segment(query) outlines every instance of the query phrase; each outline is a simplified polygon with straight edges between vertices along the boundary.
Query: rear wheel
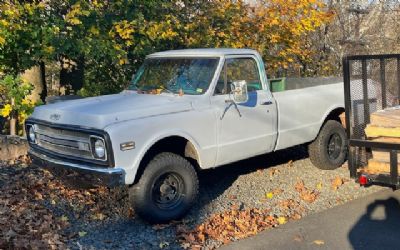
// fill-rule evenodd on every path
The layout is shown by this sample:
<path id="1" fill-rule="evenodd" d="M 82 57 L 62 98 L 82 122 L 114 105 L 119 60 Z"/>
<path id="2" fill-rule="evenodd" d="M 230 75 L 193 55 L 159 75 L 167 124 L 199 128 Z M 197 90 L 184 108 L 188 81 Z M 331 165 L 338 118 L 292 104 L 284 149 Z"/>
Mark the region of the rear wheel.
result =
<path id="1" fill-rule="evenodd" d="M 145 169 L 138 183 L 130 188 L 130 198 L 136 213 L 146 220 L 152 223 L 162 223 L 181 218 L 189 209 L 193 204 L 198 194 L 198 180 L 196 172 L 191 163 L 181 156 L 171 153 L 161 153 L 151 160 Z"/>
<path id="2" fill-rule="evenodd" d="M 319 134 L 315 140 L 309 146 L 309 153 L 310 159 L 314 166 L 321 169 L 326 170 L 331 170 L 335 169 L 339 167 L 343 164 L 346 159 L 347 153 L 347 140 L 345 130 L 343 126 L 339 122 L 332 120 L 328 120 L 323 126 Z"/>

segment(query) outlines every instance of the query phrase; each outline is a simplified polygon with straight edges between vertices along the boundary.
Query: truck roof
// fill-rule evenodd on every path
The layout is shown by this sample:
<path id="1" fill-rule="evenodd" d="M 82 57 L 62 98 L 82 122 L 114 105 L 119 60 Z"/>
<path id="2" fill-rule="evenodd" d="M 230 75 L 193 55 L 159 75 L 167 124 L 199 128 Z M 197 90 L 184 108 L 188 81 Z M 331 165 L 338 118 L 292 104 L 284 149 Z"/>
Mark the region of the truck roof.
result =
<path id="1" fill-rule="evenodd" d="M 195 49 L 191 49 L 173 50 L 158 52 L 149 55 L 148 57 L 159 57 L 180 56 L 218 56 L 231 55 L 254 54 L 252 55 L 257 54 L 257 50 L 247 49 L 242 49 L 222 48 L 199 48 Z"/>

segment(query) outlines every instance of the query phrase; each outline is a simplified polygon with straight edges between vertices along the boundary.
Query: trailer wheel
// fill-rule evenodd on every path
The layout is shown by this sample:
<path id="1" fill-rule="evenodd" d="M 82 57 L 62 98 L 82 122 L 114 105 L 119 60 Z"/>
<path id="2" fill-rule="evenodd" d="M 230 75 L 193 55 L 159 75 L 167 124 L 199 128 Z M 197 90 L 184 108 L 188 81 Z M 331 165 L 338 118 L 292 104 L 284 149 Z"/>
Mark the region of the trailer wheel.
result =
<path id="1" fill-rule="evenodd" d="M 169 221 L 178 219 L 185 215 L 194 203 L 198 194 L 199 185 L 197 175 L 195 170 L 191 163 L 181 156 L 171 153 L 160 153 L 149 162 L 142 175 L 138 183 L 131 187 L 129 192 L 131 204 L 137 214 L 150 223 L 164 223 Z"/>
<path id="2" fill-rule="evenodd" d="M 308 148 L 310 159 L 314 166 L 320 169 L 327 170 L 333 170 L 339 167 L 343 164 L 346 159 L 347 155 L 347 142 L 346 133 L 344 127 L 338 122 L 333 120 L 329 120 L 324 124 L 317 137 L 309 146 Z"/>

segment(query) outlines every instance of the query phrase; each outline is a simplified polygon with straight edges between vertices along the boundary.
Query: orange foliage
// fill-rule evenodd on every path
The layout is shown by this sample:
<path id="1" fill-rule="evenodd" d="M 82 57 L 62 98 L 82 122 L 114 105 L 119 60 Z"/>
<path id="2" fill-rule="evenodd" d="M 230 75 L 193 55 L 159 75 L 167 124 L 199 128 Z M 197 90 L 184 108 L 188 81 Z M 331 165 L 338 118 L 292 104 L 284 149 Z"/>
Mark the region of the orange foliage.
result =
<path id="1" fill-rule="evenodd" d="M 270 0 L 259 1 L 253 5 L 246 4 L 243 0 L 235 1 L 218 0 L 210 2 L 205 10 L 200 12 L 192 18 L 192 22 L 188 23 L 185 27 L 186 35 L 185 44 L 191 47 L 222 47 L 245 48 L 252 48 L 259 51 L 268 64 L 269 73 L 275 72 L 278 68 L 287 68 L 296 64 L 296 59 L 299 58 L 303 60 L 310 56 L 311 49 L 305 49 L 305 36 L 314 31 L 332 19 L 333 14 L 327 11 L 323 1 L 317 0 Z"/>

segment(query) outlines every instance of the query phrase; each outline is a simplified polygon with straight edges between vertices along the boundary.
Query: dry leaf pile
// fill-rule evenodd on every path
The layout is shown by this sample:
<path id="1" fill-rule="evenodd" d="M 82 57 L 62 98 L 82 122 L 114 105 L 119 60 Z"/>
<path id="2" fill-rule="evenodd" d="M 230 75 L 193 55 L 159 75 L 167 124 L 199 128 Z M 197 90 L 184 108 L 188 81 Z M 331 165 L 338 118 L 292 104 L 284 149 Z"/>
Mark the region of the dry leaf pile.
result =
<path id="1" fill-rule="evenodd" d="M 289 199 L 285 200 L 279 201 L 277 205 L 281 208 L 283 213 L 288 214 L 286 215 L 292 219 L 297 220 L 303 217 L 301 216 L 304 214 L 305 214 L 306 209 L 299 203 L 301 202 L 291 199 Z"/>
<path id="2" fill-rule="evenodd" d="M 0 191 L 0 249 L 21 249 L 25 248 L 34 249 L 61 249 L 65 248 L 65 241 L 64 237 L 57 233 L 68 224 L 57 218 L 42 204 L 38 201 L 43 200 L 43 195 L 42 190 L 44 187 L 45 178 L 38 178 L 37 173 L 23 170 L 12 176 L 10 176 L 7 182 L 1 186 Z"/>
<path id="3" fill-rule="evenodd" d="M 67 187 L 59 181 L 55 179 L 48 171 L 32 167 L 20 167 L 21 161 L 17 161 L 18 165 L 12 166 L 0 163 L 0 173 L 2 178 L 0 180 L 0 249 L 19 249 L 23 248 L 44 249 L 61 249 L 66 248 L 65 243 L 67 239 L 79 236 L 77 232 L 66 235 L 62 233 L 69 225 L 70 219 L 99 220 L 103 220 L 111 215 L 120 214 L 122 209 L 116 205 L 117 195 L 103 187 L 87 190 L 81 190 Z M 56 215 L 51 208 L 56 206 L 58 213 L 65 213 L 65 215 Z M 29 164 L 29 160 L 24 159 L 24 164 Z"/>
<path id="4" fill-rule="evenodd" d="M 305 186 L 303 180 L 299 180 L 295 185 L 295 190 L 298 192 L 301 199 L 309 203 L 310 203 L 314 202 L 317 198 L 319 194 L 319 192 L 315 190 L 310 189 Z"/>
<path id="5" fill-rule="evenodd" d="M 205 222 L 201 224 L 191 231 L 183 226 L 177 228 L 178 237 L 182 243 L 182 246 L 186 248 L 192 247 L 193 248 L 200 248 L 205 242 L 209 238 L 220 241 L 225 244 L 235 240 L 245 238 L 254 235 L 263 230 L 277 226 L 279 224 L 284 224 L 278 222 L 278 217 L 271 215 L 269 210 L 263 210 L 252 208 L 253 209 L 240 210 L 236 207 L 234 207 L 230 210 L 219 214 L 214 215 Z M 280 218 L 282 222 L 284 218 Z"/>

